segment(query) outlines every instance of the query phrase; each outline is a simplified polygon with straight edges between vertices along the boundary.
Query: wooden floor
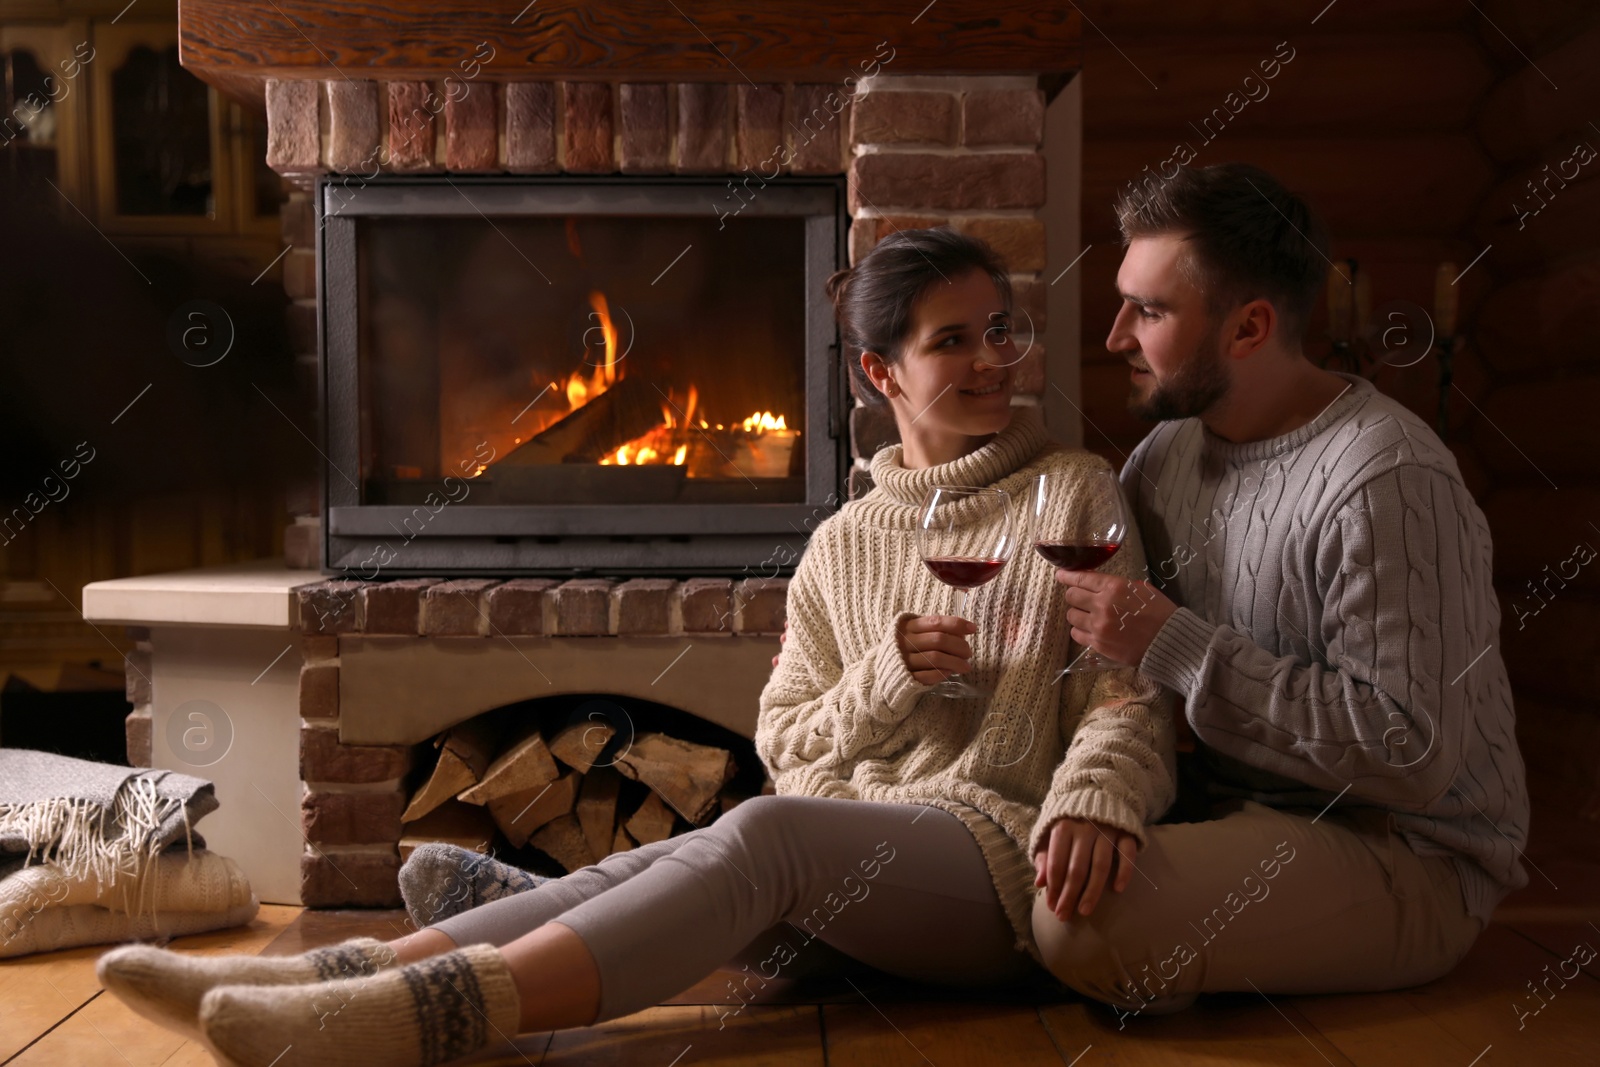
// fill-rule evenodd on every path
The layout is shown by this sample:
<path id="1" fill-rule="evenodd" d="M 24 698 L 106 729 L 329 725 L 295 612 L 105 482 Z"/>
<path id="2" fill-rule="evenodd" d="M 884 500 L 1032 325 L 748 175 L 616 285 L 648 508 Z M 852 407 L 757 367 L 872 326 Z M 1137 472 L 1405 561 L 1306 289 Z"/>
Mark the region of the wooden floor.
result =
<path id="1" fill-rule="evenodd" d="M 1536 1001 L 1528 985 L 1544 982 L 1581 942 L 1600 949 L 1600 837 L 1592 823 L 1538 818 L 1528 853 L 1533 884 L 1508 899 L 1469 956 L 1450 976 L 1422 987 L 1393 993 L 1329 996 L 1216 995 L 1173 1017 L 1132 1019 L 1122 1031 L 1111 1013 L 1065 994 L 952 996 L 866 971 L 788 984 L 718 1025 L 728 1007 L 727 974 L 715 975 L 662 1006 L 593 1028 L 524 1036 L 467 1062 L 522 1067 L 733 1064 L 904 1067 L 975 1065 L 1280 1065 L 1401 1065 L 1405 1067 L 1600 1064 L 1600 958 L 1563 986 L 1552 979 Z M 184 1067 L 212 1062 L 204 1050 L 136 1016 L 99 988 L 92 969 L 101 946 L 0 963 L 0 1065 Z M 203 954 L 234 952 L 287 954 L 361 934 L 390 938 L 407 931 L 400 912 L 314 912 L 268 905 L 249 927 L 177 940 L 172 947 Z"/>

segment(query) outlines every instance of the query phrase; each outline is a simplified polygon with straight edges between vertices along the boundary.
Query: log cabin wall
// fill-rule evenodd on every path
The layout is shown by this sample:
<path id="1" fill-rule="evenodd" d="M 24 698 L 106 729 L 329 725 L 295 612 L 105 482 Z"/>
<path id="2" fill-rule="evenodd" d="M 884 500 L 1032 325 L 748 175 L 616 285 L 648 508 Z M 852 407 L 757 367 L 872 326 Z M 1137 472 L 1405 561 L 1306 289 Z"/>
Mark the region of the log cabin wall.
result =
<path id="1" fill-rule="evenodd" d="M 1476 317 L 1475 341 L 1486 366 L 1488 384 L 1470 428 L 1491 485 L 1484 507 L 1495 536 L 1496 583 L 1500 594 L 1504 651 L 1517 700 L 1519 735 L 1533 784 L 1575 787 L 1585 816 L 1600 819 L 1600 642 L 1595 621 L 1600 608 L 1600 567 L 1592 563 L 1600 543 L 1600 442 L 1595 413 L 1600 397 L 1600 214 L 1600 12 L 1592 3 L 1564 2 L 1534 5 L 1488 4 L 1477 28 L 1496 64 L 1497 78 L 1475 115 L 1474 132 L 1495 166 L 1497 180 L 1474 211 L 1469 231 L 1480 245 L 1493 245 L 1484 259 L 1486 291 Z M 1492 18 L 1505 36 L 1486 24 Z"/>
<path id="2" fill-rule="evenodd" d="M 1464 350 L 1457 352 L 1445 410 L 1446 440 L 1492 527 L 1503 646 L 1519 710 L 1519 735 L 1531 782 L 1576 788 L 1600 817 L 1600 667 L 1594 624 L 1600 567 L 1584 567 L 1572 579 L 1574 544 L 1600 545 L 1595 406 L 1600 397 L 1600 250 L 1600 163 L 1584 165 L 1575 179 L 1548 180 L 1581 141 L 1600 149 L 1593 102 L 1600 94 L 1600 20 L 1592 4 L 1569 0 L 1530 5 L 1493 0 L 1474 6 L 1419 0 L 1379 4 L 1227 0 L 1181 5 L 1145 0 L 1084 2 L 1084 141 L 1082 370 L 1085 444 L 1119 465 L 1149 429 L 1126 413 L 1126 365 L 1103 344 L 1119 303 L 1113 288 L 1122 253 L 1111 205 L 1118 188 L 1188 143 L 1196 166 L 1239 159 L 1262 166 L 1311 202 L 1330 226 L 1335 260 L 1354 258 L 1371 278 L 1374 308 L 1402 299 L 1434 312 L 1435 273 L 1442 262 L 1456 265 Z M 1436 354 L 1411 367 L 1384 367 L 1376 382 L 1436 426 L 1440 393 Z M 1197 130 L 1244 77 L 1276 58 L 1278 73 L 1234 114 Z M 1318 360 L 1329 354 L 1324 308 L 1310 324 L 1308 353 Z M 1514 204 L 1537 207 L 1528 182 L 1537 183 L 1548 206 L 1520 228 Z"/>

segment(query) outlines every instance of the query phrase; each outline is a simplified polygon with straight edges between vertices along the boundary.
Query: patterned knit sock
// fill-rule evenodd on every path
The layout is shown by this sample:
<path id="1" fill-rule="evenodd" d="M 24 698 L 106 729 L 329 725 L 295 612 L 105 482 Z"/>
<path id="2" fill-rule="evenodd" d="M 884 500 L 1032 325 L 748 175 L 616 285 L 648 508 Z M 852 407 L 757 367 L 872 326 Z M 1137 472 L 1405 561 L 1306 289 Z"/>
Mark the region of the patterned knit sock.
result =
<path id="1" fill-rule="evenodd" d="M 412 920 L 420 929 L 485 903 L 532 889 L 552 879 L 534 874 L 462 847 L 443 843 L 429 843 L 415 849 L 399 871 L 399 883 L 402 897 Z"/>
<path id="2" fill-rule="evenodd" d="M 201 1000 L 208 991 L 219 985 L 293 985 L 368 976 L 395 964 L 395 952 L 384 943 L 370 938 L 357 938 L 340 944 L 286 957 L 234 956 L 204 957 L 141 945 L 131 945 L 113 949 L 98 958 L 96 971 L 101 984 L 141 1015 L 192 1038 L 200 1038 L 198 1016 Z"/>
<path id="3" fill-rule="evenodd" d="M 220 986 L 205 994 L 199 1016 L 205 1041 L 220 1062 L 251 1067 L 317 1065 L 324 1067 L 422 1067 L 456 1059 L 515 1036 L 520 1024 L 520 1001 L 511 971 L 497 948 L 480 943 L 367 978 L 292 986 Z"/>

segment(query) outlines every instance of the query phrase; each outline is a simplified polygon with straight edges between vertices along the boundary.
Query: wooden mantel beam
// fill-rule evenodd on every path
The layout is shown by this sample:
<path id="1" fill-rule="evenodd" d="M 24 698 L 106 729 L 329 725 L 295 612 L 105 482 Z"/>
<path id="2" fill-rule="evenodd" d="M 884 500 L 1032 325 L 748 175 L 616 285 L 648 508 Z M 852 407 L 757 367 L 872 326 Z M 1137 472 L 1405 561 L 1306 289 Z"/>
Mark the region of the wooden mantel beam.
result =
<path id="1" fill-rule="evenodd" d="M 828 82 L 876 69 L 896 75 L 1034 75 L 1049 91 L 1058 88 L 1080 67 L 1079 14 L 1073 6 L 1053 0 L 986 0 L 982 5 L 896 0 L 871 5 L 774 0 L 551 0 L 492 2 L 476 0 L 179 0 L 181 62 L 223 92 L 259 106 L 266 78 L 436 80 L 454 74 L 504 81 L 535 79 L 630 81 Z"/>

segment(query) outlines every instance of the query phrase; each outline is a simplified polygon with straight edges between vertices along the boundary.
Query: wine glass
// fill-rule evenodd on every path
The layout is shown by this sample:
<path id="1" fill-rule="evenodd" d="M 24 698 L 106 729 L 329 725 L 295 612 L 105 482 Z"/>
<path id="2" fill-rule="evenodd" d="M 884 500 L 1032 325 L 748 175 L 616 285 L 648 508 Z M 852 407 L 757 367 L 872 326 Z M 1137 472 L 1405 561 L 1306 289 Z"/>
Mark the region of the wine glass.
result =
<path id="1" fill-rule="evenodd" d="M 1076 472 L 1049 472 L 1038 475 L 1031 483 L 1027 511 L 1030 538 L 1037 553 L 1054 567 L 1075 571 L 1093 570 L 1109 561 L 1121 547 L 1128 533 L 1126 511 L 1116 474 L 1102 468 L 1086 476 Z M 1055 677 L 1058 681 L 1068 673 L 1126 668 L 1120 664 L 1087 647 Z"/>
<path id="2" fill-rule="evenodd" d="M 936 486 L 927 492 L 920 507 L 917 529 L 918 545 L 924 563 L 938 580 L 957 589 L 953 615 L 963 616 L 968 592 L 996 578 L 1016 548 L 1010 495 L 1001 489 L 959 486 Z M 985 697 L 993 694 L 958 675 L 953 675 L 928 690 L 945 698 Z"/>

